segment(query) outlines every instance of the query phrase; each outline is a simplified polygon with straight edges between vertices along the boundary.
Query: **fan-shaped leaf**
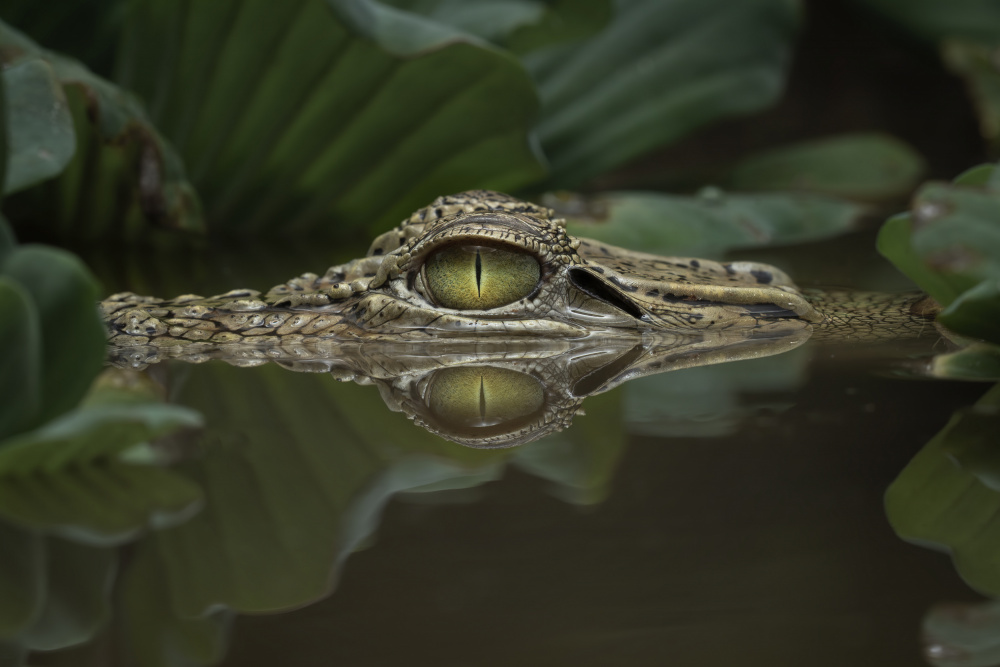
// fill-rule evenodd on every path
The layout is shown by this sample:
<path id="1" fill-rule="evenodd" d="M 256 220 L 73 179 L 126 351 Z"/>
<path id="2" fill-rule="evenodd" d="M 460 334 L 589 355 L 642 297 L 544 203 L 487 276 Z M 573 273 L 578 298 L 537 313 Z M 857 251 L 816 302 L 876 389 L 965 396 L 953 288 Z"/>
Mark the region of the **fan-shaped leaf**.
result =
<path id="1" fill-rule="evenodd" d="M 121 57 L 120 81 L 148 99 L 152 117 L 179 149 L 203 198 L 212 229 L 229 232 L 344 233 L 345 228 L 385 228 L 444 192 L 479 186 L 510 191 L 540 178 L 544 172 L 527 139 L 538 106 L 531 79 L 514 58 L 454 29 L 378 3 L 363 1 L 296 0 L 282 3 L 236 0 L 180 4 L 166 0 L 144 0 L 129 15 Z"/>
<path id="2" fill-rule="evenodd" d="M 782 89 L 797 18 L 797 6 L 786 0 L 747 0 L 736 3 L 723 0 L 618 0 L 615 20 L 596 36 L 577 45 L 526 55 L 525 62 L 538 84 L 544 108 L 537 132 L 553 169 L 551 184 L 569 188 L 655 147 L 674 141 L 695 129 L 722 118 L 756 111 L 774 102 Z"/>

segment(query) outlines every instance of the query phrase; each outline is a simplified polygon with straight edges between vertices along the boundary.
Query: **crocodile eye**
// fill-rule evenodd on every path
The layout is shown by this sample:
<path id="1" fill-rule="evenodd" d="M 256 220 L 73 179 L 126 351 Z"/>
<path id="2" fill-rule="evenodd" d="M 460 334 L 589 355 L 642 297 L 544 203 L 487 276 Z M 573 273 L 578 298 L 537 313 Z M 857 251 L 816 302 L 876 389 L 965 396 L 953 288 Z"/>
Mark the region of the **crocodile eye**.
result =
<path id="1" fill-rule="evenodd" d="M 508 304 L 528 296 L 535 290 L 540 278 L 540 265 L 533 256 L 526 253 L 487 246 L 463 245 L 446 247 L 432 254 L 424 265 L 424 275 L 433 298 L 439 305 L 449 308 L 464 310 L 487 310 Z"/>
<path id="2" fill-rule="evenodd" d="M 467 427 L 481 427 L 494 426 L 529 416 L 539 411 L 544 405 L 545 396 L 541 384 L 532 376 L 512 370 L 488 366 L 478 367 L 458 367 L 442 369 L 436 372 L 428 391 L 428 406 L 435 416 L 452 426 Z"/>

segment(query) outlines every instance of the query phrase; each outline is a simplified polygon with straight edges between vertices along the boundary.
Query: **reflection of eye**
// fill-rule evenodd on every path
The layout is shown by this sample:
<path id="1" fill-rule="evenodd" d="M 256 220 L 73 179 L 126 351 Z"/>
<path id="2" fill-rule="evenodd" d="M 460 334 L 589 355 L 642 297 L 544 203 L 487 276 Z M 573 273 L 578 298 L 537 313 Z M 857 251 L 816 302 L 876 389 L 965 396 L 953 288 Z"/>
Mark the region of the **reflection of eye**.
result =
<path id="1" fill-rule="evenodd" d="M 449 308 L 464 310 L 487 310 L 508 304 L 528 296 L 535 290 L 540 278 L 540 267 L 538 261 L 530 254 L 487 246 L 464 245 L 447 247 L 432 254 L 424 264 L 424 275 L 433 298 L 439 305 Z"/>
<path id="2" fill-rule="evenodd" d="M 533 376 L 502 368 L 484 366 L 480 367 L 459 367 L 442 369 L 436 372 L 428 391 L 428 406 L 439 419 L 453 426 L 476 427 L 492 426 L 532 415 L 544 406 L 544 392 L 540 383 Z"/>

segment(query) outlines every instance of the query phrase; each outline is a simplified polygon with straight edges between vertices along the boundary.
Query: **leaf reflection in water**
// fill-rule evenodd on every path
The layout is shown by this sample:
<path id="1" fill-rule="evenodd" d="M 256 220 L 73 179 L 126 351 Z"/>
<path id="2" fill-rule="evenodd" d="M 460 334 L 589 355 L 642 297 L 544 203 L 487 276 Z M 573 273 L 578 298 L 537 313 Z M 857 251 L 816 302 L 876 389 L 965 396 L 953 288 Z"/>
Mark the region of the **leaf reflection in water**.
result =
<path id="1" fill-rule="evenodd" d="M 959 574 L 974 588 L 992 596 L 1000 596 L 1000 520 L 1000 450 L 997 435 L 1000 431 L 1000 385 L 996 385 L 972 407 L 956 412 L 949 424 L 918 453 L 888 489 L 885 500 L 887 516 L 895 531 L 904 539 L 949 550 Z"/>

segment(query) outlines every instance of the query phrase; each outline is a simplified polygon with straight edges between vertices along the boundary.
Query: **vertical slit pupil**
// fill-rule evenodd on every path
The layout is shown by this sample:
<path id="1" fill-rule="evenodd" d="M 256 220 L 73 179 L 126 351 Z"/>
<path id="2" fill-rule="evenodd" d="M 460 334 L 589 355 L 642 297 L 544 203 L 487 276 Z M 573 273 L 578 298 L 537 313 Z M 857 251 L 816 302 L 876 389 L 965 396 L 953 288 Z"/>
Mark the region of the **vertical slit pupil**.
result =
<path id="1" fill-rule="evenodd" d="M 475 265 L 476 274 L 477 290 L 478 295 L 481 296 L 481 283 L 482 265 L 480 252 L 477 248 L 476 254 Z"/>
<path id="2" fill-rule="evenodd" d="M 484 387 L 484 380 L 481 375 L 480 382 L 480 387 L 479 404 L 480 416 L 481 420 L 485 420 L 486 408 L 486 401 Z"/>

